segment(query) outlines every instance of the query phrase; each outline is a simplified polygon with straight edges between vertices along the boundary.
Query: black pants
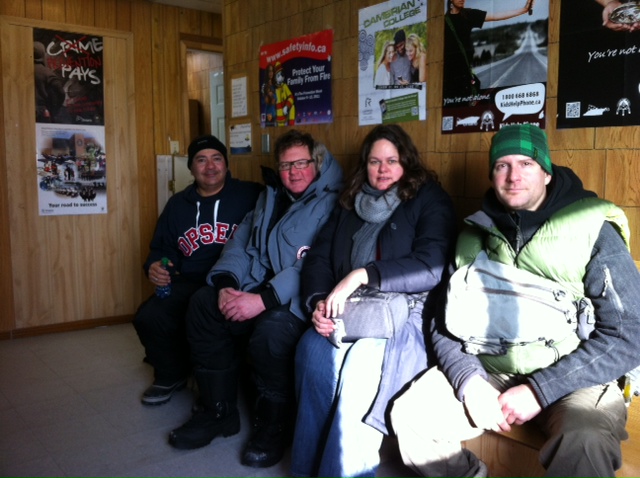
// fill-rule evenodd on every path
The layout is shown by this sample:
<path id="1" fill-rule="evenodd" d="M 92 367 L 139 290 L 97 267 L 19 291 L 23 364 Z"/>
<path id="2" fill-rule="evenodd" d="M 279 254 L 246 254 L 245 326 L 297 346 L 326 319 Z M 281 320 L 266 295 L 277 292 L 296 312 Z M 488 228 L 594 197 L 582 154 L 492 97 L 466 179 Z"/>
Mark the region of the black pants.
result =
<path id="1" fill-rule="evenodd" d="M 185 318 L 189 300 L 194 293 L 202 287 L 202 283 L 173 282 L 171 295 L 165 299 L 161 299 L 153 295 L 140 305 L 136 313 L 133 323 L 139 338 L 145 349 L 146 359 L 154 368 L 155 379 L 163 383 L 171 383 L 186 377 L 191 370 L 190 353 L 186 335 Z"/>
<path id="2" fill-rule="evenodd" d="M 265 311 L 253 319 L 242 322 L 227 321 L 218 309 L 218 291 L 212 287 L 206 286 L 197 291 L 191 299 L 187 315 L 187 336 L 191 351 L 192 362 L 195 367 L 213 370 L 237 369 L 244 357 L 244 345 L 246 344 L 252 375 L 258 394 L 274 401 L 289 401 L 293 395 L 293 365 L 296 346 L 299 339 L 307 327 L 307 323 L 290 312 L 287 305 Z"/>

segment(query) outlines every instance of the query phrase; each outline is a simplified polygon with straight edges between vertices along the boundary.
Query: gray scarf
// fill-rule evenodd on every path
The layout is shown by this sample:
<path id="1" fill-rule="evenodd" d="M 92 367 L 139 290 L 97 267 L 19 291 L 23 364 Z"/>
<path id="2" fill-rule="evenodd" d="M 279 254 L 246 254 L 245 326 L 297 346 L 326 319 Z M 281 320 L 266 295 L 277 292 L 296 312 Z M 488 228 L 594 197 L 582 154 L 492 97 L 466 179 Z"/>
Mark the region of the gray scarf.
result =
<path id="1" fill-rule="evenodd" d="M 358 216 L 365 222 L 362 226 L 353 236 L 353 246 L 351 254 L 351 264 L 353 269 L 363 267 L 375 259 L 376 245 L 379 232 L 400 203 L 400 200 L 397 194 L 397 185 L 385 191 L 376 190 L 367 183 L 365 183 L 361 191 L 356 194 L 355 201 L 355 210 Z"/>

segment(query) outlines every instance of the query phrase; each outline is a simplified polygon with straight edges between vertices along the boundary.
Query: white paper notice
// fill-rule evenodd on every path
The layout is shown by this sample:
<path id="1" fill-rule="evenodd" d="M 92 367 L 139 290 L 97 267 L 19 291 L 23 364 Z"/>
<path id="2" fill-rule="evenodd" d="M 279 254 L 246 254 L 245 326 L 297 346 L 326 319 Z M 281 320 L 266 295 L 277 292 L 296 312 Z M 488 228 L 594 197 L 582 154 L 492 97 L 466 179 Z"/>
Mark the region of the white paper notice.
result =
<path id="1" fill-rule="evenodd" d="M 247 77 L 241 77 L 232 79 L 232 118 L 238 117 L 247 116 Z"/>

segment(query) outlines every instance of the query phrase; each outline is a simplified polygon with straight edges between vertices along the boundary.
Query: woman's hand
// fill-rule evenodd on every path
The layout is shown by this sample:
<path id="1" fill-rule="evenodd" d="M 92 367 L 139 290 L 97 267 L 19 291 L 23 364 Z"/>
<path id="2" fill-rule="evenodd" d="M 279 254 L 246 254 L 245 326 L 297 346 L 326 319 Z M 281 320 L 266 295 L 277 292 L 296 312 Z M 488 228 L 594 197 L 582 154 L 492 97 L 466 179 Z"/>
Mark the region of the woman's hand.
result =
<path id="1" fill-rule="evenodd" d="M 320 301 L 316 304 L 316 308 L 312 314 L 312 323 L 317 333 L 324 337 L 328 337 L 332 333 L 335 328 L 334 322 L 329 318 L 325 316 L 326 309 L 325 306 L 325 301 Z"/>
<path id="2" fill-rule="evenodd" d="M 164 269 L 160 260 L 151 264 L 148 270 L 148 277 L 151 283 L 155 286 L 165 286 L 171 283 L 171 278 L 170 274 L 168 270 Z M 173 263 L 169 260 L 168 267 L 173 267 Z"/>
<path id="3" fill-rule="evenodd" d="M 325 318 L 334 318 L 343 313 L 346 300 L 357 288 L 364 284 L 368 284 L 368 275 L 365 268 L 360 268 L 352 271 L 336 285 L 325 301 Z"/>

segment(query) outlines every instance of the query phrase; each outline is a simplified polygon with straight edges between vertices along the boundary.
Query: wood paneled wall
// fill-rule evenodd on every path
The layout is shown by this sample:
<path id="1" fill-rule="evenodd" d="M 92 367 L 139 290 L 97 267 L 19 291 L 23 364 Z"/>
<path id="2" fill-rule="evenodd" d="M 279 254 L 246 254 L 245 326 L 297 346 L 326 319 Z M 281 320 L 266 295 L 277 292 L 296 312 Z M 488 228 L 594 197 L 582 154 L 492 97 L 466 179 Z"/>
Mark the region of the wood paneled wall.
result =
<path id="1" fill-rule="evenodd" d="M 248 76 L 249 120 L 252 124 L 254 155 L 231 157 L 231 170 L 236 177 L 261 181 L 259 164 L 272 164 L 272 156 L 259 154 L 262 133 L 270 134 L 273 142 L 280 132 L 277 128 L 259 128 L 259 46 L 330 28 L 334 30 L 333 99 L 334 123 L 303 127 L 328 146 L 347 171 L 354 164 L 360 143 L 370 128 L 358 126 L 358 10 L 380 2 L 376 0 L 225 0 L 223 16 L 137 0 L 12 0 L 0 2 L 0 15 L 42 21 L 115 30 L 132 34 L 135 69 L 121 72 L 134 84 L 135 95 L 127 101 L 129 111 L 135 112 L 135 154 L 114 158 L 135 173 L 123 187 L 135 197 L 128 214 L 95 226 L 91 244 L 65 261 L 57 260 L 55 267 L 34 267 L 18 284 L 14 256 L 16 228 L 42 235 L 44 222 L 55 222 L 61 238 L 74 226 L 68 219 L 40 218 L 35 210 L 24 210 L 24 218 L 10 218 L 11 198 L 6 174 L 0 177 L 0 302 L 4 305 L 0 320 L 0 338 L 60 329 L 77 324 L 94 324 L 130 319 L 137 305 L 151 290 L 140 269 L 157 219 L 155 155 L 170 154 L 169 138 L 179 141 L 184 154 L 188 140 L 188 102 L 185 73 L 186 49 L 211 44 L 223 45 L 227 98 L 227 124 L 247 122 L 247 118 L 230 119 L 230 78 Z M 555 130 L 560 0 L 550 0 L 549 77 L 547 96 L 547 128 L 554 162 L 574 168 L 590 189 L 624 207 L 632 226 L 632 252 L 636 260 L 640 259 L 637 239 L 640 227 L 640 168 L 636 162 L 636 148 L 640 133 L 639 127 Z M 460 218 L 476 209 L 487 186 L 487 154 L 492 133 L 440 135 L 444 0 L 428 0 L 428 120 L 401 124 L 413 137 L 427 165 L 439 173 L 441 181 L 455 201 Z M 99 278 L 100 286 L 92 291 L 89 300 L 101 305 L 95 307 L 63 306 L 40 301 L 32 285 L 55 281 L 61 274 L 68 282 L 57 299 L 67 304 L 78 304 L 76 297 L 86 278 Z M 102 239 L 111 228 L 121 228 L 121 221 L 129 224 L 124 242 L 134 253 L 121 255 Z M 5 171 L 15 152 L 6 155 L 7 135 L 14 134 L 2 115 L 0 119 L 0 166 Z M 133 262 L 120 267 L 126 279 L 110 271 L 115 260 L 124 257 Z M 95 251 L 104 251 L 106 246 L 114 260 L 94 261 Z M 29 310 L 28 302 L 39 303 L 27 317 L 15 311 Z M 5 83 L 15 72 L 2 70 L 0 76 Z M 118 194 L 117 185 L 111 182 L 109 194 Z M 0 96 L 0 110 L 5 111 L 7 100 Z M 133 284 L 124 290 L 118 280 Z M 76 273 L 91 264 L 84 276 Z"/>
<path id="2" fill-rule="evenodd" d="M 379 3 L 379 0 L 287 0 L 279 1 L 247 0 L 224 0 L 224 60 L 227 79 L 237 75 L 247 74 L 250 94 L 249 112 L 252 125 L 254 150 L 259 150 L 261 133 L 268 132 L 274 138 L 279 133 L 277 128 L 260 129 L 258 90 L 259 46 L 331 28 L 334 32 L 332 83 L 335 120 L 332 124 L 302 127 L 324 142 L 345 167 L 349 168 L 357 156 L 359 144 L 371 127 L 358 127 L 358 9 Z M 596 128 L 561 130 L 555 128 L 558 68 L 560 0 L 550 0 L 549 43 L 549 67 L 547 97 L 547 130 L 553 159 L 556 164 L 572 167 L 583 180 L 586 187 L 623 207 L 629 218 L 632 235 L 632 253 L 637 264 L 640 256 L 640 164 L 636 147 L 640 142 L 640 127 Z M 479 207 L 481 197 L 490 185 L 488 179 L 488 151 L 492 133 L 475 133 L 452 135 L 440 135 L 443 50 L 444 0 L 428 0 L 427 41 L 428 61 L 428 120 L 401 124 L 412 136 L 427 165 L 438 173 L 445 188 L 455 199 L 459 220 Z M 271 157 L 232 158 L 232 164 L 245 174 L 252 174 L 258 180 L 256 163 L 271 161 Z"/>
<path id="3" fill-rule="evenodd" d="M 128 314 L 134 306 L 133 297 L 140 294 L 140 283 L 130 265 L 140 261 L 139 250 L 129 247 L 129 239 L 139 236 L 136 162 L 117 159 L 135 157 L 135 116 L 132 112 L 134 92 L 133 77 L 127 74 L 133 67 L 133 48 L 131 34 L 95 28 L 89 33 L 102 36 L 104 71 L 105 150 L 107 154 L 108 214 L 53 216 L 39 217 L 35 144 L 36 130 L 34 122 L 33 26 L 56 30 L 62 25 L 55 22 L 28 22 L 22 19 L 10 21 L 1 16 L 2 43 L 2 69 L 13 73 L 3 79 L 4 117 L 7 134 L 5 138 L 7 158 L 4 168 L 7 179 L 8 209 L 15 320 L 15 327 L 21 329 L 68 321 L 63 319 L 77 317 L 102 317 Z"/>
<path id="4" fill-rule="evenodd" d="M 113 88 L 123 93 L 122 85 L 129 83 L 132 94 L 114 108 L 107 135 L 113 146 L 108 152 L 108 179 L 109 213 L 105 216 L 64 217 L 40 217 L 32 203 L 23 203 L 9 192 L 21 183 L 35 195 L 35 167 L 27 158 L 35 158 L 33 114 L 7 117 L 10 100 L 2 95 L 0 101 L 0 160 L 2 171 L 11 170 L 14 176 L 0 175 L 0 300 L 4 306 L 0 318 L 0 338 L 4 338 L 130 320 L 137 306 L 152 289 L 144 277 L 141 266 L 146 255 L 157 217 L 155 158 L 157 154 L 170 154 L 169 138 L 179 141 L 184 153 L 188 139 L 186 75 L 184 71 L 186 45 L 222 45 L 222 20 L 220 15 L 152 3 L 146 0 L 13 0 L 0 2 L 0 15 L 35 22 L 43 22 L 82 31 L 82 27 L 104 29 L 129 35 L 134 65 L 115 72 Z M 33 112 L 33 89 L 27 91 L 19 81 L 33 83 L 33 73 L 3 69 L 0 73 L 3 88 L 10 83 L 21 96 L 23 111 Z M 119 130 L 124 127 L 133 133 L 134 142 L 132 151 L 119 147 Z M 19 150 L 7 151 L 7 144 L 16 145 L 16 131 L 23 135 Z M 28 167 L 10 169 L 19 157 Z M 7 31 L 2 31 L 3 44 L 10 44 Z M 112 55 L 124 55 L 123 49 L 114 49 Z M 68 243 L 81 246 L 68 251 Z"/>

